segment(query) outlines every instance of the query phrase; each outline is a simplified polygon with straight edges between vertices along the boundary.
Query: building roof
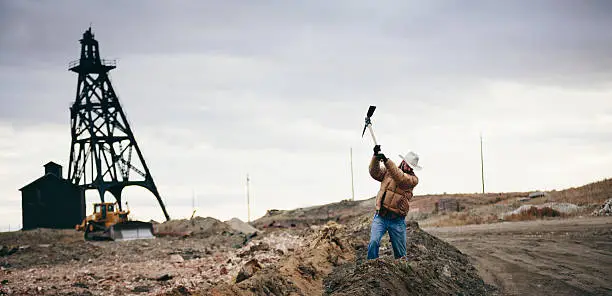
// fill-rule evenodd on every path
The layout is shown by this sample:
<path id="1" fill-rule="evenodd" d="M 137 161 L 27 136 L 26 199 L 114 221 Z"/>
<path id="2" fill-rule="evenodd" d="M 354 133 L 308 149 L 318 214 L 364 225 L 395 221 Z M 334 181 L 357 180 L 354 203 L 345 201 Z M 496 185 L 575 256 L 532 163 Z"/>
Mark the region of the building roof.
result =
<path id="1" fill-rule="evenodd" d="M 34 186 L 44 180 L 49 179 L 53 180 L 57 182 L 62 182 L 73 186 L 78 187 L 78 186 L 65 179 L 59 177 L 53 174 L 45 174 L 45 175 L 37 179 L 21 188 L 18 190 L 22 191 L 27 188 L 30 187 Z"/>
<path id="2" fill-rule="evenodd" d="M 48 163 L 44 165 L 44 167 L 51 166 L 57 166 L 61 167 L 62 166 L 52 161 L 51 161 L 49 162 Z"/>

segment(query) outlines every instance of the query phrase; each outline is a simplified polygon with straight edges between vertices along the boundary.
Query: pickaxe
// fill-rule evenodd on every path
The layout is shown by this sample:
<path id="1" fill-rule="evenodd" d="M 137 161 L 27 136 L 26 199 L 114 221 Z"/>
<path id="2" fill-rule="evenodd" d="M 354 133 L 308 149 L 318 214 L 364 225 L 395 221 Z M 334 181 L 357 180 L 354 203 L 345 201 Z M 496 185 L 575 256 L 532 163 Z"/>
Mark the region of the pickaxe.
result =
<path id="1" fill-rule="evenodd" d="M 370 118 L 371 118 L 376 108 L 376 106 L 370 106 L 367 112 L 367 114 L 365 120 L 365 125 L 362 132 L 362 138 L 364 134 L 367 127 L 369 130 L 375 145 L 378 145 L 374 134 L 373 131 L 371 122 Z"/>

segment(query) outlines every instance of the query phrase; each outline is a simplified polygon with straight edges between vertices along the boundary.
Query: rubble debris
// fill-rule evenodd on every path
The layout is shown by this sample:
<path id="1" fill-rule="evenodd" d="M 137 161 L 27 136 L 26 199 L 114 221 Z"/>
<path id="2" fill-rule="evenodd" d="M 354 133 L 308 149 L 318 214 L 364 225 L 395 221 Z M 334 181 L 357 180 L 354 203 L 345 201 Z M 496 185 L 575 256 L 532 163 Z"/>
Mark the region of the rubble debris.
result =
<path id="1" fill-rule="evenodd" d="M 592 215 L 595 216 L 612 216 L 612 198 L 610 198 L 604 202 L 600 207 L 600 208 L 594 211 L 593 211 Z"/>
<path id="2" fill-rule="evenodd" d="M 169 274 L 166 273 L 161 275 L 155 278 L 156 281 L 167 281 L 173 278 L 173 276 Z"/>
<path id="3" fill-rule="evenodd" d="M 248 278 L 232 284 L 220 284 L 208 290 L 206 294 L 217 295 L 289 295 L 293 294 L 302 295 L 322 295 L 323 278 L 332 271 L 335 266 L 348 263 L 355 258 L 353 252 L 345 248 L 349 245 L 345 227 L 334 222 L 331 222 L 322 227 L 313 228 L 306 237 L 302 238 L 302 241 L 313 241 L 313 243 L 302 246 L 294 253 L 281 259 L 278 263 L 266 266 Z M 271 246 L 270 253 L 276 253 L 277 246 Z"/>
<path id="4" fill-rule="evenodd" d="M 237 254 L 238 257 L 245 257 L 250 256 L 257 252 L 266 251 L 270 250 L 270 246 L 267 243 L 263 242 L 259 242 L 259 243 L 252 245 L 246 250 Z"/>
<path id="5" fill-rule="evenodd" d="M 1 245 L 0 246 L 0 257 L 8 256 L 13 254 L 17 252 L 19 248 L 17 247 L 12 247 Z"/>
<path id="6" fill-rule="evenodd" d="M 241 220 L 237 218 L 233 218 L 230 220 L 224 222 L 227 224 L 235 231 L 244 233 L 245 234 L 250 235 L 259 231 L 258 229 L 254 227 L 249 224 L 244 222 Z"/>
<path id="7" fill-rule="evenodd" d="M 264 242 L 262 242 L 255 245 L 253 245 L 248 249 L 252 252 L 263 251 L 268 251 L 270 248 L 268 244 Z"/>
<path id="8" fill-rule="evenodd" d="M 73 287 L 77 287 L 85 289 L 89 289 L 89 287 L 85 284 L 81 282 L 76 282 L 72 284 Z"/>
<path id="9" fill-rule="evenodd" d="M 299 265 L 298 266 L 298 270 L 302 275 L 312 277 L 310 278 L 315 279 L 316 275 L 316 270 L 312 265 L 306 264 L 301 264 Z"/>
<path id="10" fill-rule="evenodd" d="M 137 293 L 141 293 L 150 292 L 151 290 L 152 289 L 148 286 L 136 286 L 130 291 Z"/>
<path id="11" fill-rule="evenodd" d="M 191 295 L 193 294 L 189 291 L 189 289 L 182 285 L 180 285 L 163 295 L 172 296 L 181 296 L 186 295 L 184 296 Z"/>
<path id="12" fill-rule="evenodd" d="M 235 282 L 238 283 L 243 281 L 253 276 L 257 271 L 261 270 L 262 266 L 258 263 L 257 259 L 253 259 L 249 261 L 241 268 L 241 269 L 236 277 Z"/>
<path id="13" fill-rule="evenodd" d="M 172 254 L 169 259 L 171 261 L 169 262 L 175 263 L 179 263 L 184 262 L 184 258 L 181 255 L 177 254 Z"/>

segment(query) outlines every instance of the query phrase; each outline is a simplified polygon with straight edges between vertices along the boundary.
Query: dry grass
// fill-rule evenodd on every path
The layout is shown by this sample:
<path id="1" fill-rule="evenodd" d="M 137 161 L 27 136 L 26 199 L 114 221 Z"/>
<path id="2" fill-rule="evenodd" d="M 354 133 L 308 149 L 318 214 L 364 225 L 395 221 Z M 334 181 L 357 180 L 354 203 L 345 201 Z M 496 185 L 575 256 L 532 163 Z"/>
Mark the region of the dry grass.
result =
<path id="1" fill-rule="evenodd" d="M 608 198 L 612 198 L 612 179 L 604 179 L 604 180 L 588 184 L 584 186 L 571 188 L 560 191 L 552 191 L 548 193 L 548 201 L 563 202 L 571 203 L 582 206 L 587 205 L 602 205 Z"/>
<path id="2" fill-rule="evenodd" d="M 439 227 L 448 226 L 457 226 L 473 224 L 494 223 L 502 221 L 498 218 L 500 214 L 527 204 L 542 204 L 548 202 L 571 203 L 584 208 L 572 214 L 564 214 L 548 207 L 540 209 L 533 207 L 526 211 L 513 215 L 504 218 L 504 221 L 518 221 L 539 219 L 551 217 L 567 217 L 591 213 L 594 207 L 598 207 L 609 198 L 612 198 L 612 179 L 606 179 L 578 187 L 558 191 L 554 190 L 547 192 L 545 197 L 532 199 L 526 202 L 519 202 L 517 198 L 527 197 L 529 193 L 523 192 L 476 194 L 450 194 L 417 196 L 411 203 L 411 207 L 419 208 L 420 213 L 411 218 L 420 220 L 422 225 Z M 453 198 L 459 201 L 461 211 L 452 213 L 433 214 L 435 202 L 442 198 Z"/>
<path id="3" fill-rule="evenodd" d="M 428 223 L 426 222 L 422 224 L 425 226 L 441 227 L 452 226 L 458 226 L 476 224 L 483 224 L 494 223 L 499 221 L 498 216 L 493 214 L 483 215 L 477 215 L 473 213 L 467 212 L 455 212 L 443 216 L 442 219 Z"/>
<path id="4" fill-rule="evenodd" d="M 410 208 L 417 208 L 422 212 L 433 212 L 435 208 L 435 204 L 441 199 L 455 199 L 459 201 L 460 209 L 469 209 L 485 205 L 499 204 L 499 203 L 503 204 L 511 202 L 519 198 L 528 196 L 529 192 L 509 192 L 507 193 L 491 193 L 481 194 L 477 193 L 471 194 L 437 194 L 416 196 L 410 203 Z"/>

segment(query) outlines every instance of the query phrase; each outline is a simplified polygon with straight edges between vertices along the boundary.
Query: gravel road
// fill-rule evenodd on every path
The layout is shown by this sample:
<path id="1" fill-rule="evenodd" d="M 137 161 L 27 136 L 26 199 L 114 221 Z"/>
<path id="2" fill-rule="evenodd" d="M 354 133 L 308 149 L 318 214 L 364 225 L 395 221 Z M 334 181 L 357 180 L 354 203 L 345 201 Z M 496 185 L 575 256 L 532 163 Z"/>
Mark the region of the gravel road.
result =
<path id="1" fill-rule="evenodd" d="M 498 287 L 503 295 L 612 295 L 612 217 L 588 217 L 562 220 L 543 220 L 523 222 L 512 222 L 454 227 L 426 228 L 424 230 L 450 243 L 469 256 L 485 281 Z"/>

